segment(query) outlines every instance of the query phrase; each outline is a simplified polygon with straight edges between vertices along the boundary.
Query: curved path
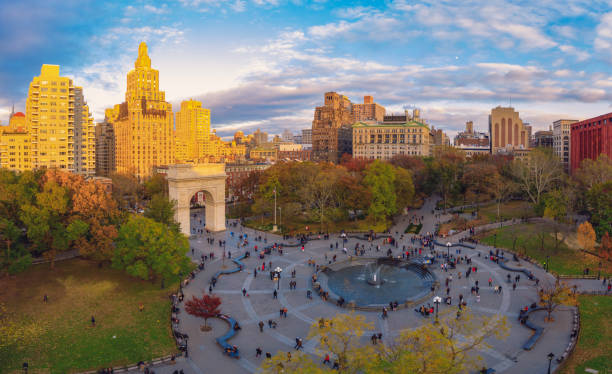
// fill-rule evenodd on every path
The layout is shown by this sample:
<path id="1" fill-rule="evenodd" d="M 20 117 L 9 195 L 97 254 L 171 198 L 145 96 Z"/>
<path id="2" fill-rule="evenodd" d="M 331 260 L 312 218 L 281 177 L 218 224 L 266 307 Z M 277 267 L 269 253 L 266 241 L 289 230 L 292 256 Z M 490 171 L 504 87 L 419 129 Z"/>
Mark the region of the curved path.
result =
<path id="1" fill-rule="evenodd" d="M 348 257 L 342 251 L 342 240 L 336 234 L 327 240 L 313 240 L 306 243 L 303 252 L 300 245 L 295 246 L 283 245 L 283 256 L 274 250 L 262 260 L 256 255 L 232 259 L 239 266 L 231 271 L 233 275 L 223 277 L 223 282 L 218 282 L 213 293 L 222 298 L 221 310 L 240 323 L 242 330 L 232 337 L 232 344 L 240 348 L 239 360 L 222 354 L 217 346 L 216 336 L 227 328 L 221 319 L 211 319 L 212 333 L 200 333 L 198 318 L 183 314 L 178 329 L 189 334 L 189 358 L 180 360 L 176 366 L 156 368 L 156 373 L 163 374 L 182 368 L 186 374 L 215 372 L 232 373 L 254 373 L 267 353 L 294 351 L 295 338 L 304 339 L 304 352 L 319 357 L 325 354 L 319 348 L 317 339 L 306 340 L 310 326 L 321 317 L 327 318 L 346 311 L 313 295 L 312 300 L 305 297 L 310 285 L 309 280 L 315 269 L 307 263 L 312 260 L 319 264 L 328 263 L 335 254 L 339 261 Z M 530 314 L 530 322 L 544 327 L 543 335 L 530 351 L 524 351 L 523 346 L 533 333 L 521 326 L 518 318 L 521 309 L 537 301 L 538 297 L 534 282 L 522 278 L 515 291 L 505 283 L 509 272 L 488 258 L 490 247 L 476 244 L 475 248 L 463 247 L 451 248 L 451 253 L 461 249 L 461 255 L 470 257 L 478 270 L 467 279 L 459 276 L 459 272 L 465 273 L 466 265 L 460 264 L 456 269 L 445 272 L 438 267 L 432 269 L 443 286 L 446 278 L 452 274 L 450 295 L 453 299 L 453 306 L 440 305 L 440 310 L 454 313 L 459 294 L 463 295 L 468 305 L 474 313 L 488 316 L 507 317 L 511 333 L 505 341 L 490 340 L 491 348 L 479 352 L 486 366 L 493 368 L 499 373 L 545 373 L 547 366 L 546 356 L 550 351 L 560 357 L 569 342 L 573 321 L 572 310 L 555 312 L 555 321 L 551 323 L 544 322 L 540 313 Z M 218 240 L 226 240 L 226 248 L 236 254 L 248 251 L 253 255 L 255 244 L 260 248 L 275 242 L 284 242 L 279 236 L 257 232 L 238 225 L 214 236 L 215 244 L 209 246 L 205 237 L 190 239 L 195 250 L 195 259 L 199 259 L 201 254 L 215 253 L 217 260 L 207 262 L 206 269 L 198 274 L 184 289 L 186 298 L 208 292 L 209 280 L 214 276 L 220 276 L 223 248 L 218 246 Z M 382 257 L 390 248 L 396 257 L 404 246 L 411 247 L 411 234 L 403 234 L 412 214 L 424 216 L 422 234 L 433 232 L 436 219 L 431 214 L 434 204 L 434 200 L 428 200 L 424 207 L 399 218 L 390 233 L 398 240 L 398 248 L 377 241 L 373 243 L 362 239 L 350 238 L 346 246 L 351 253 L 356 243 L 363 244 L 369 257 Z M 389 319 L 381 319 L 379 312 L 357 311 L 376 327 L 374 332 L 381 332 L 384 340 L 394 337 L 402 330 L 416 328 L 426 320 L 410 308 L 389 313 Z M 260 268 L 264 260 L 267 271 L 270 264 L 283 269 L 279 284 L 271 280 L 268 271 L 255 273 L 253 269 Z M 541 269 L 522 261 L 520 266 L 530 271 L 543 283 L 555 281 Z M 246 247 L 236 247 L 240 233 L 248 233 L 249 243 Z M 502 294 L 495 293 L 487 284 L 490 277 L 494 286 L 503 284 Z M 479 280 L 480 302 L 469 290 Z M 444 248 L 447 241 L 458 241 L 454 237 L 439 239 Z M 260 346 L 264 357 L 256 357 L 254 350 Z M 289 290 L 289 281 L 297 281 L 296 290 Z M 279 310 L 287 308 L 288 317 L 280 317 Z M 252 240 L 259 235 L 267 239 L 267 243 Z M 276 321 L 276 328 L 269 328 L 268 320 Z M 515 265 L 510 259 L 505 265 L 513 269 Z M 438 253 L 447 253 L 443 248 L 436 247 Z M 259 328 L 259 321 L 264 322 L 263 333 Z M 277 298 L 273 298 L 273 291 L 278 287 Z M 445 296 L 445 287 L 439 290 L 441 296 Z M 242 296 L 242 288 L 248 292 L 248 296 Z M 375 251 L 378 244 L 381 252 Z M 290 277 L 293 270 L 296 278 Z"/>

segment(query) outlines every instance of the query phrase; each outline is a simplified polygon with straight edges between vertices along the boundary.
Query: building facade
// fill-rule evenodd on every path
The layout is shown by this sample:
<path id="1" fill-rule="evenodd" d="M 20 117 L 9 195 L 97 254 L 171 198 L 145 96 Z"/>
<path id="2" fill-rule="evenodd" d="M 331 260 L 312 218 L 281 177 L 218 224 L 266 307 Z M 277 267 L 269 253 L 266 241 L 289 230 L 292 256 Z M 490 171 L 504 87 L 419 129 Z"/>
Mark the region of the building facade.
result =
<path id="1" fill-rule="evenodd" d="M 503 151 L 507 151 L 513 149 L 529 149 L 529 140 L 530 134 L 528 129 L 524 125 L 518 113 L 511 107 L 498 107 L 492 109 L 489 119 L 489 129 L 491 145 L 491 153 L 495 154 Z"/>
<path id="2" fill-rule="evenodd" d="M 555 154 L 560 159 L 565 171 L 569 173 L 571 139 L 570 135 L 571 131 L 571 125 L 579 121 L 573 120 L 561 119 L 553 122 L 553 150 Z"/>
<path id="3" fill-rule="evenodd" d="M 26 129 L 26 120 L 25 115 L 21 112 L 11 114 L 8 126 L 0 126 L 0 167 L 19 171 L 31 169 L 31 156 L 32 150 L 30 141 L 30 137 Z"/>
<path id="4" fill-rule="evenodd" d="M 572 173 L 579 168 L 583 160 L 588 158 L 594 160 L 598 158 L 600 154 L 605 154 L 612 158 L 612 113 L 608 113 L 603 115 L 578 122 L 571 125 L 571 139 L 570 164 Z"/>
<path id="5" fill-rule="evenodd" d="M 352 104 L 348 98 L 335 92 L 327 92 L 325 95 L 324 105 L 315 109 L 314 118 L 312 124 L 312 155 L 313 159 L 318 161 L 339 162 L 343 154 L 347 153 L 351 154 L 352 131 L 351 126 L 352 117 L 351 108 Z"/>
<path id="6" fill-rule="evenodd" d="M 176 113 L 175 129 L 176 127 L 175 140 L 175 152 L 176 162 L 179 163 L 190 161 L 197 162 L 212 154 L 211 146 L 210 119 L 210 110 L 202 107 L 202 103 L 194 100 L 188 100 L 181 102 L 180 110 Z"/>
<path id="7" fill-rule="evenodd" d="M 478 149 L 485 148 L 490 149 L 489 137 L 487 133 L 481 132 L 475 132 L 473 128 L 473 122 L 468 120 L 464 131 L 457 134 L 454 139 L 454 147 L 469 149 L 469 148 Z"/>
<path id="8" fill-rule="evenodd" d="M 312 129 L 303 129 L 302 132 L 301 144 L 312 144 Z"/>
<path id="9" fill-rule="evenodd" d="M 60 67 L 56 65 L 43 65 L 41 69 L 41 75 L 34 78 L 30 84 L 26 104 L 26 130 L 30 139 L 30 164 L 32 168 L 55 168 L 92 176 L 95 172 L 95 125 L 83 96 L 83 92 L 81 87 L 74 86 L 72 79 L 60 76 Z"/>
<path id="10" fill-rule="evenodd" d="M 173 130 L 173 118 L 172 105 L 165 100 L 165 92 L 159 90 L 159 71 L 152 68 L 146 44 L 142 42 L 139 47 L 138 56 L 134 65 L 134 69 L 129 72 L 127 78 L 127 88 L 125 96 L 125 101 L 114 108 L 114 116 L 108 120 L 113 124 L 116 142 L 116 172 L 132 174 L 140 178 L 145 178 L 151 175 L 155 166 L 172 164 L 175 160 L 174 150 L 175 146 Z"/>
<path id="11" fill-rule="evenodd" d="M 372 96 L 364 96 L 363 104 L 359 104 L 353 103 L 351 107 L 351 111 L 352 117 L 351 122 L 353 123 L 367 121 L 372 121 L 383 122 L 386 111 L 384 107 L 374 102 L 374 101 Z"/>
<path id="12" fill-rule="evenodd" d="M 105 119 L 103 122 L 97 124 L 95 136 L 96 140 L 96 175 L 106 177 L 110 176 L 116 169 L 115 160 L 115 137 L 113 125 Z M 109 108 L 105 111 L 109 114 Z"/>
<path id="13" fill-rule="evenodd" d="M 553 132 L 551 128 L 550 130 L 548 130 L 536 131 L 533 138 L 533 142 L 532 146 L 535 147 L 553 148 Z"/>
<path id="14" fill-rule="evenodd" d="M 424 156 L 430 156 L 430 129 L 426 124 L 412 120 L 405 122 L 396 121 L 390 122 L 360 122 L 353 125 L 353 157 L 358 158 L 388 160 L 397 155 Z"/>

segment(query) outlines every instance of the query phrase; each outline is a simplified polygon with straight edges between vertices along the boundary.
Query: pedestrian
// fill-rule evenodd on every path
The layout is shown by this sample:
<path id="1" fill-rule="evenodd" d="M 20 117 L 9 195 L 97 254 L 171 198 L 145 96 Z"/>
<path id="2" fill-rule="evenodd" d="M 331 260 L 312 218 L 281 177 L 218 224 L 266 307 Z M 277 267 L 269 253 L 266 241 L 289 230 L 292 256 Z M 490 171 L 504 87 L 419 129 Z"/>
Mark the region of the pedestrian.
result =
<path id="1" fill-rule="evenodd" d="M 212 294 L 212 285 L 209 285 L 209 293 Z"/>
<path id="2" fill-rule="evenodd" d="M 323 359 L 323 364 L 330 364 L 330 358 L 329 354 L 326 354 L 324 360 Z"/>
<path id="3" fill-rule="evenodd" d="M 271 353 L 267 352 L 266 353 L 266 359 L 271 359 L 272 357 Z"/>
<path id="4" fill-rule="evenodd" d="M 260 357 L 262 353 L 262 349 L 259 347 L 257 347 L 256 350 L 256 357 Z"/>
<path id="5" fill-rule="evenodd" d="M 287 362 L 290 362 L 291 360 L 291 352 L 287 352 Z"/>
<path id="6" fill-rule="evenodd" d="M 276 299 L 278 298 L 278 294 L 277 290 L 274 290 L 273 294 L 273 298 Z"/>
<path id="7" fill-rule="evenodd" d="M 247 292 L 245 288 L 243 288 L 242 291 L 243 296 L 246 296 L 246 292 Z"/>
<path id="8" fill-rule="evenodd" d="M 263 332 L 264 324 L 263 320 L 262 322 L 261 320 L 258 324 L 260 331 L 261 332 Z"/>
<path id="9" fill-rule="evenodd" d="M 95 327 L 95 323 L 96 323 L 94 316 L 92 314 L 91 319 L 92 328 L 93 327 Z"/>
<path id="10" fill-rule="evenodd" d="M 513 285 L 513 291 L 517 290 L 516 289 L 516 282 L 514 282 Z"/>
<path id="11" fill-rule="evenodd" d="M 45 303 L 47 303 L 48 302 L 48 298 L 47 294 L 44 294 L 43 301 Z"/>
<path id="12" fill-rule="evenodd" d="M 489 287 L 493 286 L 492 285 L 492 278 L 489 278 L 488 281 Z"/>

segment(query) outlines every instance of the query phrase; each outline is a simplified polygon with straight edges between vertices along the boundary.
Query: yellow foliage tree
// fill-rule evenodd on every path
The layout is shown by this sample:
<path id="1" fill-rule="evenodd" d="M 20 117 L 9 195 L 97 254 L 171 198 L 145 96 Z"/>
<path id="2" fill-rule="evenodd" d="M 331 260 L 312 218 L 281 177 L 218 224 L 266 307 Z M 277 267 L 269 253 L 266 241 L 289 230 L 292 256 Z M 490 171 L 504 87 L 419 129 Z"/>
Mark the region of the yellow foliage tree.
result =
<path id="1" fill-rule="evenodd" d="M 391 344 L 379 345 L 378 359 L 372 362 L 366 371 L 371 374 L 383 372 L 402 374 L 412 374 L 445 373 L 449 374 L 471 372 L 478 370 L 482 365 L 482 358 L 474 354 L 474 351 L 491 347 L 485 340 L 493 337 L 501 340 L 506 337 L 509 330 L 506 317 L 500 316 L 475 316 L 467 308 L 456 317 L 449 313 L 441 316 L 439 325 L 429 323 L 411 331 L 405 331 Z"/>
<path id="2" fill-rule="evenodd" d="M 580 224 L 577 230 L 577 239 L 584 250 L 591 251 L 595 247 L 596 241 L 596 234 L 591 224 L 587 221 L 583 222 L 585 223 Z"/>
<path id="3" fill-rule="evenodd" d="M 547 321 L 553 321 L 552 316 L 552 312 L 560 305 L 576 305 L 576 295 L 568 285 L 557 280 L 554 285 L 544 286 L 539 290 L 540 304 L 546 308 L 547 312 Z"/>

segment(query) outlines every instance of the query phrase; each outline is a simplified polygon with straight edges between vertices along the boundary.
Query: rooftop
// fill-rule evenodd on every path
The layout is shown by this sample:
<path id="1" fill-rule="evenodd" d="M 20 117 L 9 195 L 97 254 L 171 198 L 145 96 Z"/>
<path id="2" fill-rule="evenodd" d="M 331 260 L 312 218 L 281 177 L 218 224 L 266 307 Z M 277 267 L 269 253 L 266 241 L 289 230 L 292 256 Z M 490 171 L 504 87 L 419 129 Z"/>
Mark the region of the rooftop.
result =
<path id="1" fill-rule="evenodd" d="M 412 120 L 405 122 L 358 122 L 352 125 L 353 128 L 362 127 L 422 127 L 429 128 L 428 125 L 422 123 L 414 120 Z"/>

